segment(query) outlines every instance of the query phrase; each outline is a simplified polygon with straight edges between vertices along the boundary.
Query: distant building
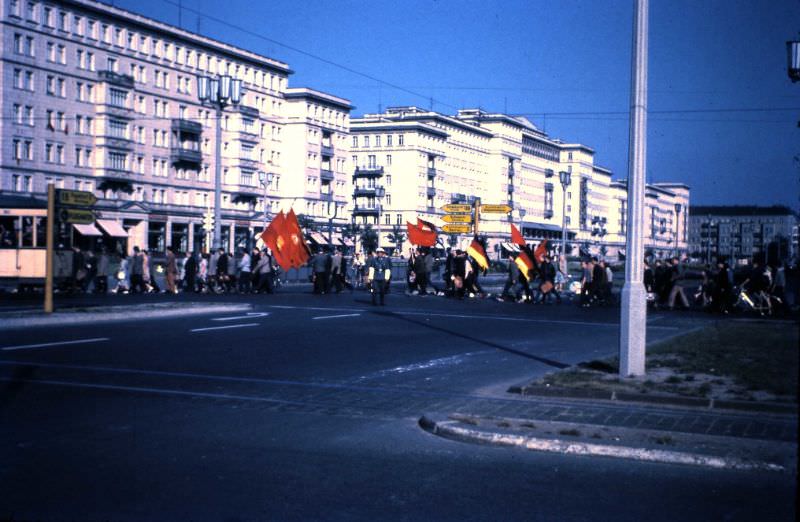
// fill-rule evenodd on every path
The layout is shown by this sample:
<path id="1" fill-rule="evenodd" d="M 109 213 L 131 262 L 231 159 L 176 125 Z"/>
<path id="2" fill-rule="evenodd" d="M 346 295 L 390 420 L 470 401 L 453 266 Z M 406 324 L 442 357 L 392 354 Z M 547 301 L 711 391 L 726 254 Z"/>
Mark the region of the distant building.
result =
<path id="1" fill-rule="evenodd" d="M 689 228 L 690 256 L 705 261 L 714 261 L 720 255 L 740 264 L 746 264 L 755 256 L 764 257 L 767 261 L 796 259 L 798 254 L 797 243 L 798 217 L 792 210 L 784 206 L 759 207 L 755 206 L 691 206 L 689 216 Z"/>
<path id="2" fill-rule="evenodd" d="M 569 252 L 613 256 L 624 254 L 627 189 L 625 182 L 612 181 L 612 172 L 594 163 L 595 150 L 582 144 L 566 143 L 547 135 L 525 118 L 470 109 L 460 110 L 453 116 L 413 107 L 393 107 L 380 114 L 368 114 L 351 120 L 351 165 L 355 168 L 353 210 L 355 224 L 372 224 L 379 229 L 381 246 L 390 247 L 389 233 L 419 217 L 442 226 L 443 205 L 458 202 L 470 203 L 477 197 L 483 203 L 508 205 L 515 210 L 511 215 L 484 214 L 479 230 L 489 238 L 489 255 L 499 255 L 502 243 L 510 241 L 509 220 L 517 224 L 526 238 L 535 243 L 547 238 L 553 246 L 561 243 L 562 223 L 566 223 Z M 646 231 L 645 248 L 657 255 L 687 251 L 686 218 L 690 192 L 686 184 L 648 184 L 645 218 Z M 447 237 L 450 244 L 463 244 L 471 237 L 470 233 Z M 566 191 L 562 189 L 559 174 L 562 170 L 571 174 L 571 182 Z"/>

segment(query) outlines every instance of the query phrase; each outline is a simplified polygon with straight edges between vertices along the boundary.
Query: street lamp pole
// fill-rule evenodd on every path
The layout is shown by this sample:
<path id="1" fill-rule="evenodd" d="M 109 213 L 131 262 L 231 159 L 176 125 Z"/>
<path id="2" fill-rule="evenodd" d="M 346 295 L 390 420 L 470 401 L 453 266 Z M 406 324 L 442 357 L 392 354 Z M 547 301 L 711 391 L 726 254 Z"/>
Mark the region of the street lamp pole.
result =
<path id="1" fill-rule="evenodd" d="M 272 172 L 266 173 L 260 170 L 259 174 L 259 180 L 262 185 L 264 189 L 264 215 L 265 229 L 268 225 L 270 220 L 270 206 L 268 200 L 268 188 L 271 184 L 274 178 L 274 174 Z"/>
<path id="2" fill-rule="evenodd" d="M 222 141 L 221 130 L 221 120 L 224 109 L 228 104 L 237 105 L 241 102 L 241 80 L 235 79 L 228 75 L 224 75 L 217 77 L 197 76 L 198 98 L 202 105 L 208 104 L 215 109 L 215 181 L 214 206 L 213 249 L 218 249 L 221 245 L 221 189 L 222 183 L 221 150 Z"/>
<path id="3" fill-rule="evenodd" d="M 630 135 L 629 155 L 628 206 L 627 255 L 624 286 L 622 292 L 620 335 L 620 358 L 619 373 L 621 377 L 645 375 L 646 317 L 647 313 L 645 288 L 643 282 L 643 257 L 644 253 L 643 226 L 645 191 L 647 111 L 648 43 L 648 20 L 649 0 L 635 0 L 633 42 Z"/>
<path id="4" fill-rule="evenodd" d="M 676 255 L 680 255 L 680 248 L 679 244 L 680 238 L 680 215 L 682 208 L 681 203 L 675 203 L 674 207 L 676 215 L 675 232 L 675 243 Z"/>
<path id="5" fill-rule="evenodd" d="M 562 270 L 565 274 L 567 269 L 566 252 L 567 233 L 566 222 L 566 209 L 567 189 L 571 183 L 571 173 L 568 171 L 559 171 L 559 177 L 562 188 L 562 230 L 561 253 L 563 267 Z"/>

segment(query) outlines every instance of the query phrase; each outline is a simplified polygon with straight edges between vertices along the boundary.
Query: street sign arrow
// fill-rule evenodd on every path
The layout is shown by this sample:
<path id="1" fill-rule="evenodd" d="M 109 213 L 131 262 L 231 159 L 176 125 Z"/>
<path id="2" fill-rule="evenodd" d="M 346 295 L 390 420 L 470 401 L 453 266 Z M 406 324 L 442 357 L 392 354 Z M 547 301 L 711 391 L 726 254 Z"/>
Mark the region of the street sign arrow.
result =
<path id="1" fill-rule="evenodd" d="M 481 212 L 486 213 L 509 213 L 512 211 L 512 207 L 506 204 L 481 204 Z"/>
<path id="2" fill-rule="evenodd" d="M 441 207 L 441 211 L 442 210 L 446 212 L 457 213 L 466 213 L 472 211 L 472 206 L 468 204 L 446 204 Z"/>
<path id="3" fill-rule="evenodd" d="M 449 224 L 442 227 L 442 231 L 446 233 L 469 233 L 473 230 L 471 225 L 455 224 Z"/>
<path id="4" fill-rule="evenodd" d="M 60 212 L 60 217 L 62 222 L 73 224 L 92 224 L 95 220 L 95 214 L 91 210 L 79 209 L 62 209 Z"/>
<path id="5" fill-rule="evenodd" d="M 472 216 L 468 214 L 446 214 L 440 218 L 447 223 L 472 223 Z"/>
<path id="6" fill-rule="evenodd" d="M 97 198 L 92 192 L 69 190 L 58 190 L 57 193 L 58 197 L 57 198 L 59 204 L 73 206 L 92 206 L 97 202 Z"/>

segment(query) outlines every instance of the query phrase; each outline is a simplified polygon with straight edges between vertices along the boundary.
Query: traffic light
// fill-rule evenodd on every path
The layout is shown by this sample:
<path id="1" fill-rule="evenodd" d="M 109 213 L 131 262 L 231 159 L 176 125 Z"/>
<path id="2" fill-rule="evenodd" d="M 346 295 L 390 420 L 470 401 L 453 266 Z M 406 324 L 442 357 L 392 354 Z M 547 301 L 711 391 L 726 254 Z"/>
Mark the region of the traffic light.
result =
<path id="1" fill-rule="evenodd" d="M 214 224 L 214 217 L 213 213 L 209 212 L 208 212 L 204 214 L 203 223 L 203 228 L 206 230 L 210 230 L 213 228 Z"/>

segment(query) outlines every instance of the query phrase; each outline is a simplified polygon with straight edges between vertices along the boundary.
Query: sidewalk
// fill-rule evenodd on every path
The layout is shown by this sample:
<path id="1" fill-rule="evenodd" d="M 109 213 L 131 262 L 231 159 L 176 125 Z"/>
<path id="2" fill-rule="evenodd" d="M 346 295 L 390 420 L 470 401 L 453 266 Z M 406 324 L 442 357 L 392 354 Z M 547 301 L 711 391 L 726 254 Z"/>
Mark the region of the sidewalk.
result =
<path id="1" fill-rule="evenodd" d="M 90 324 L 120 321 L 154 319 L 215 313 L 248 312 L 252 310 L 252 305 L 247 303 L 181 302 L 167 301 L 166 302 L 125 305 L 92 306 L 68 308 L 51 314 L 46 314 L 39 309 L 33 310 L 15 310 L 4 312 L 0 315 L 0 331 L 5 330 L 44 326 Z"/>
<path id="2" fill-rule="evenodd" d="M 643 461 L 706 466 L 718 468 L 794 472 L 797 467 L 797 414 L 749 413 L 682 407 L 667 407 L 605 401 L 539 398 L 521 398 L 515 401 L 470 401 L 448 415 L 436 414 L 424 415 L 419 422 L 422 427 L 433 434 L 458 441 L 524 448 L 531 450 L 569 454 L 625 458 Z"/>

